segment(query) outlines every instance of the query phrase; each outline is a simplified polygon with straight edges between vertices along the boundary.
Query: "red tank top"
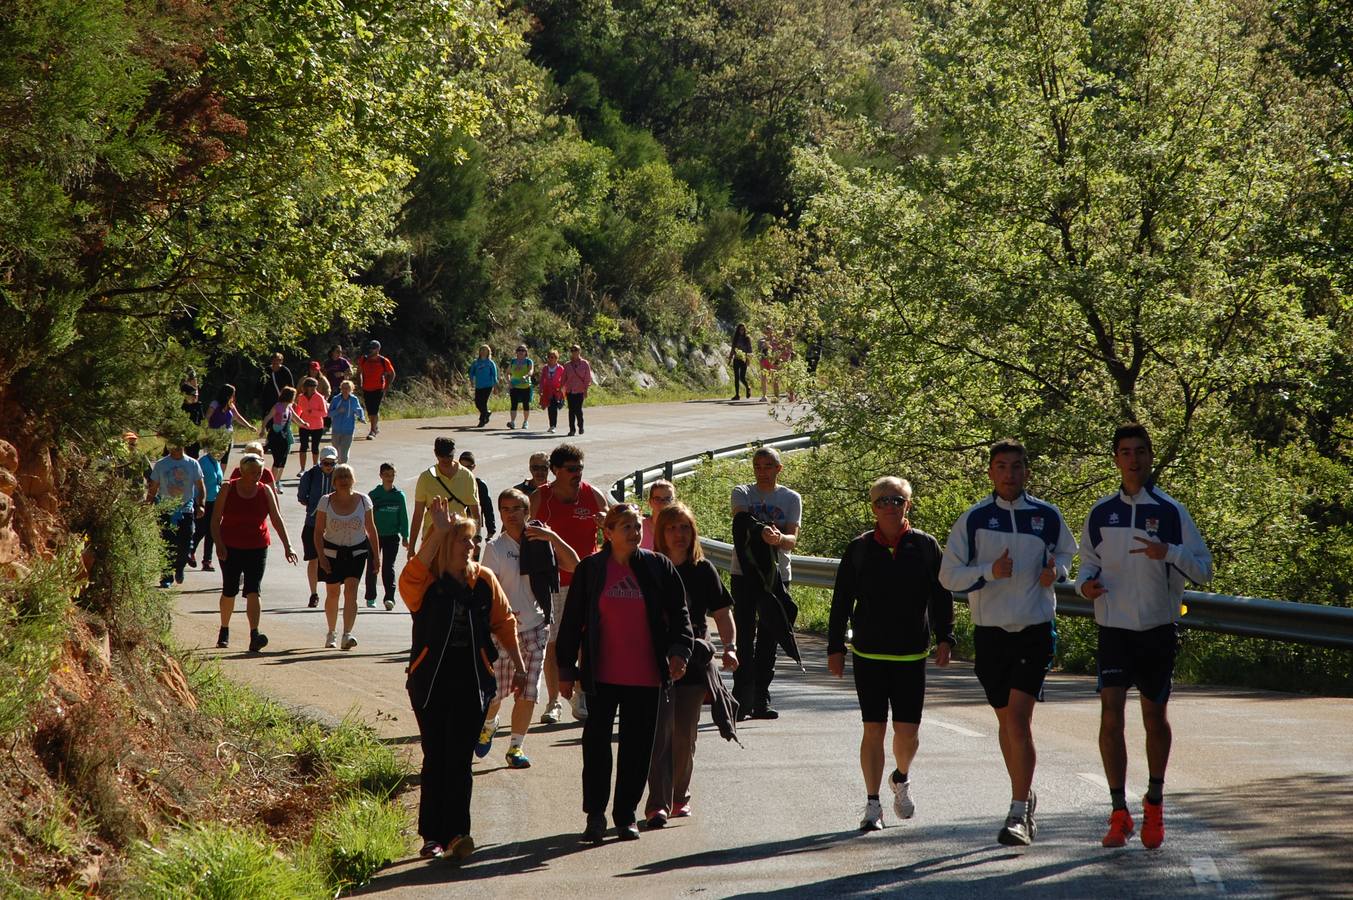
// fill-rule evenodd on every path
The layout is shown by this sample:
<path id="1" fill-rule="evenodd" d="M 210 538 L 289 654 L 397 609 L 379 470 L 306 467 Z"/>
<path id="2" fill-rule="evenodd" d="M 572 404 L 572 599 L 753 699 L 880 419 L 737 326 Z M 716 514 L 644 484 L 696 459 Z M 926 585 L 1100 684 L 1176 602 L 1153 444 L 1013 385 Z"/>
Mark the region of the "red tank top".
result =
<path id="1" fill-rule="evenodd" d="M 253 497 L 245 498 L 237 493 L 239 482 L 233 479 L 229 482 L 231 493 L 225 505 L 220 525 L 222 543 L 228 548 L 239 549 L 256 549 L 268 547 L 270 542 L 268 523 L 269 510 L 266 493 L 269 489 L 260 482 Z"/>
<path id="2" fill-rule="evenodd" d="M 596 553 L 600 547 L 597 540 L 598 527 L 595 515 L 601 510 L 594 492 L 584 480 L 579 482 L 578 497 L 567 503 L 553 496 L 553 482 L 536 489 L 543 498 L 539 510 L 540 517 L 552 530 L 556 531 L 581 559 Z M 559 575 L 561 587 L 571 584 L 572 573 L 560 571 Z"/>

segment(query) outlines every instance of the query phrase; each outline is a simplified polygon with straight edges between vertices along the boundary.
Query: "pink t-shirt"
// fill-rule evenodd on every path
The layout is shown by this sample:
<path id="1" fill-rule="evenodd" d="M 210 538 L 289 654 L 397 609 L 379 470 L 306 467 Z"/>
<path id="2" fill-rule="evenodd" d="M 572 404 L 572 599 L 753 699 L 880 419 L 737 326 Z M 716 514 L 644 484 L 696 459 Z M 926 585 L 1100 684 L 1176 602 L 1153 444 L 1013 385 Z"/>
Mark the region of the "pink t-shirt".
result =
<path id="1" fill-rule="evenodd" d="M 592 370 L 590 364 L 587 360 L 580 358 L 576 360 L 571 360 L 563 365 L 565 375 L 564 384 L 565 392 L 570 394 L 579 393 L 585 394 L 592 382 Z"/>
<path id="2" fill-rule="evenodd" d="M 596 681 L 614 685 L 656 687 L 661 684 L 643 596 L 633 572 L 613 559 L 608 559 L 605 585 L 599 599 L 600 638 L 594 676 Z"/>
<path id="3" fill-rule="evenodd" d="M 641 549 L 654 550 L 655 531 L 655 520 L 651 517 L 645 517 L 641 520 L 642 526 L 642 535 L 640 545 Z"/>

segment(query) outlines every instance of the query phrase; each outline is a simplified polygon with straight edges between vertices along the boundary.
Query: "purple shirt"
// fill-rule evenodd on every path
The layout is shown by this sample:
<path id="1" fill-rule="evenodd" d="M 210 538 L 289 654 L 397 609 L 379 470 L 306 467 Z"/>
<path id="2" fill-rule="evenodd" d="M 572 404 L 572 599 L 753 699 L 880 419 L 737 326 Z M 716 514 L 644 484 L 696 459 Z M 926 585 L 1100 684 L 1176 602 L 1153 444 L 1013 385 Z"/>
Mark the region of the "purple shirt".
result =
<path id="1" fill-rule="evenodd" d="M 579 357 L 577 361 L 571 360 L 563 365 L 565 374 L 564 385 L 565 392 L 570 394 L 577 393 L 585 394 L 592 381 L 592 370 L 589 362 Z"/>

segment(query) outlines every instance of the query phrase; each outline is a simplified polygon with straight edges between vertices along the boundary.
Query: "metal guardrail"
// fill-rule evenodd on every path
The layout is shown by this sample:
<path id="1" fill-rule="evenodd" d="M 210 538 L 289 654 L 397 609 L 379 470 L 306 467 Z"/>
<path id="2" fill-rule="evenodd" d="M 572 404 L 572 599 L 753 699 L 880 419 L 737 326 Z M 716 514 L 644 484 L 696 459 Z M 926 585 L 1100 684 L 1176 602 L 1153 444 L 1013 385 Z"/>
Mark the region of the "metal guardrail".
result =
<path id="1" fill-rule="evenodd" d="M 1183 627 L 1210 632 L 1267 639 L 1342 650 L 1353 650 L 1353 608 L 1200 592 L 1186 591 L 1182 600 L 1188 613 L 1179 621 Z M 678 478 L 691 475 L 702 460 L 732 458 L 766 445 L 784 451 L 818 447 L 820 440 L 815 434 L 799 434 L 771 441 L 747 443 L 687 457 L 635 473 L 616 482 L 613 491 L 618 499 L 624 499 L 626 483 L 633 479 L 639 497 L 645 482 L 659 477 Z M 834 584 L 840 559 L 790 555 L 794 584 L 831 589 Z M 1093 618 L 1093 602 L 1081 597 L 1070 584 L 1058 584 L 1055 589 L 1059 614 Z M 728 571 L 733 557 L 733 545 L 703 536 L 700 540 L 705 555 L 717 568 Z M 956 600 L 967 603 L 966 595 L 955 594 Z"/>

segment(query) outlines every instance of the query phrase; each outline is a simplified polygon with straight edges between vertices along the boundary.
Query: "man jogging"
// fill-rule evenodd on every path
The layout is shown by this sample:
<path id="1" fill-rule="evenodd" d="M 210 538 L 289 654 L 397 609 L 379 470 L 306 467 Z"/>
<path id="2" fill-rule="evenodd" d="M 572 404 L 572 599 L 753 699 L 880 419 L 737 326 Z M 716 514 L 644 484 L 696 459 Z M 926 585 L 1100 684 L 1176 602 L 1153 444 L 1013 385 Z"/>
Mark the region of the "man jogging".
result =
<path id="1" fill-rule="evenodd" d="M 1024 493 L 1030 472 L 1024 444 L 1006 438 L 990 447 L 988 474 L 994 492 L 965 512 L 951 529 L 941 566 L 940 581 L 948 590 L 967 593 L 974 627 L 975 672 L 998 719 L 999 742 L 1011 784 L 1011 806 L 996 840 L 1006 846 L 1028 846 L 1036 838 L 1036 797 L 1031 785 L 1037 758 L 1030 725 L 1035 703 L 1042 698 L 1043 683 L 1056 649 L 1054 582 L 1065 579 L 1077 546 L 1058 508 Z"/>
<path id="2" fill-rule="evenodd" d="M 1112 804 L 1109 826 L 1101 844 L 1106 847 L 1123 847 L 1135 830 L 1126 802 L 1127 749 L 1124 735 L 1127 688 L 1137 686 L 1145 730 L 1149 783 L 1143 802 L 1142 845 L 1152 850 L 1161 846 L 1164 838 L 1163 785 L 1172 739 L 1167 713 L 1178 641 L 1177 630 L 1185 579 L 1202 586 L 1213 578 L 1213 558 L 1185 507 L 1154 485 L 1152 444 L 1147 430 L 1141 424 L 1126 424 L 1114 431 L 1113 461 L 1121 476 L 1121 489 L 1097 502 L 1088 515 L 1081 540 L 1081 564 L 1076 586 L 1079 593 L 1094 602 L 1099 633 L 1097 658 L 1101 704 L 1099 743 Z"/>
<path id="3" fill-rule="evenodd" d="M 784 623 L 760 620 L 759 612 L 763 593 L 742 570 L 738 556 L 734 554 L 730 570 L 736 631 L 738 639 L 737 654 L 744 664 L 734 673 L 734 694 L 743 710 L 753 719 L 777 719 L 779 714 L 770 704 L 769 685 L 773 679 L 778 637 Z M 776 483 L 783 466 L 779 454 L 774 448 L 762 447 L 752 455 L 755 483 L 734 486 L 731 497 L 732 515 L 747 512 L 770 526 L 761 531 L 761 539 L 774 548 L 778 570 L 787 592 L 791 581 L 789 555 L 797 544 L 802 516 L 802 499 L 798 493 Z"/>
<path id="4" fill-rule="evenodd" d="M 863 722 L 860 758 L 867 795 L 861 831 L 882 830 L 883 824 L 879 795 L 885 757 L 884 742 L 891 707 L 895 767 L 888 780 L 894 796 L 893 809 L 899 820 L 912 817 L 915 807 L 910 794 L 910 766 L 919 747 L 918 734 L 925 693 L 925 669 L 932 631 L 937 638 L 936 665 L 947 667 L 955 640 L 952 632 L 953 596 L 937 581 L 942 551 L 933 536 L 912 528 L 907 516 L 913 491 L 908 480 L 883 476 L 872 484 L 868 497 L 877 524 L 849 544 L 836 573 L 828 631 L 828 669 L 838 679 L 844 675 L 847 623 L 852 626 L 853 674 Z"/>
<path id="5" fill-rule="evenodd" d="M 379 412 L 383 398 L 395 381 L 395 370 L 391 361 L 380 353 L 381 345 L 379 341 L 373 340 L 367 344 L 365 355 L 358 360 L 361 384 L 366 410 L 370 423 L 367 439 L 373 439 L 379 432 Z"/>

